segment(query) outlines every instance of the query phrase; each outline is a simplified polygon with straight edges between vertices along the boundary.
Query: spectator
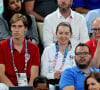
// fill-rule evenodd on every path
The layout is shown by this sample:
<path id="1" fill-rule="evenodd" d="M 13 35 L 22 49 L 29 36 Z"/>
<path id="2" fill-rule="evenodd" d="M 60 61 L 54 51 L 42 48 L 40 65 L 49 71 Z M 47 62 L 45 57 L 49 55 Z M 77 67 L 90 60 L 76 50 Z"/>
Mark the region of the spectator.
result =
<path id="1" fill-rule="evenodd" d="M 89 47 L 85 44 L 80 43 L 82 44 L 77 45 L 75 49 L 75 59 L 77 66 L 69 69 L 66 69 L 61 76 L 60 82 L 59 86 L 60 84 L 60 89 L 63 90 L 84 90 L 84 81 L 86 77 L 90 72 L 94 72 L 95 71 L 100 72 L 100 70 L 95 68 L 90 67 L 89 65 L 91 61 L 91 56 Z"/>
<path id="2" fill-rule="evenodd" d="M 100 0 L 73 0 L 73 3 L 72 8 L 76 10 L 74 11 L 76 11 L 82 14 L 87 14 L 88 12 L 89 11 L 95 9 L 99 9 L 100 7 Z"/>
<path id="3" fill-rule="evenodd" d="M 85 86 L 85 90 L 100 90 L 100 73 L 96 72 L 93 72 L 91 73 L 87 76 L 85 80 L 85 85 L 84 83 Z"/>
<path id="4" fill-rule="evenodd" d="M 87 42 L 89 39 L 88 32 L 85 20 L 85 18 L 81 15 L 71 10 L 72 1 L 74 0 L 57 0 L 58 4 L 58 6 L 59 8 L 54 12 L 50 14 L 45 18 L 43 30 L 43 39 L 44 47 L 45 47 L 51 44 L 52 43 L 57 41 L 56 34 L 56 29 L 57 25 L 61 22 L 67 22 L 71 24 L 73 34 L 72 35 L 71 42 L 74 47 L 79 43 L 82 42 Z"/>
<path id="5" fill-rule="evenodd" d="M 100 17 L 100 9 L 97 9 L 89 11 L 87 15 L 86 16 L 86 21 L 88 29 L 88 33 L 91 35 L 92 35 L 92 29 L 91 31 L 92 25 L 92 23 L 95 18 Z M 93 36 L 89 36 L 91 37 Z"/>
<path id="6" fill-rule="evenodd" d="M 100 42 L 98 42 L 100 38 L 100 24 L 99 26 L 100 22 L 100 17 L 96 18 L 92 23 L 92 29 L 91 27 L 93 34 L 93 39 L 92 39 L 86 43 L 89 47 L 90 48 L 92 59 L 94 55 L 94 54 L 98 47 L 99 48 L 100 47 L 98 43 Z"/>
<path id="7" fill-rule="evenodd" d="M 35 78 L 33 84 L 33 90 L 49 90 L 49 83 L 47 78 L 42 76 L 39 76 Z"/>
<path id="8" fill-rule="evenodd" d="M 0 61 L 0 81 L 1 83 L 5 83 L 8 86 L 18 86 L 16 85 L 20 86 L 33 85 L 34 78 L 38 76 L 39 69 L 38 71 L 38 69 L 40 64 L 39 55 L 39 51 L 37 46 L 29 41 L 27 41 L 24 37 L 24 33 L 27 29 L 28 24 L 28 20 L 27 19 L 24 15 L 18 13 L 13 15 L 10 21 L 11 26 L 12 38 L 10 38 L 1 42 L 0 45 L 0 58 L 1 56 Z"/>
<path id="9" fill-rule="evenodd" d="M 46 47 L 42 55 L 41 64 L 41 75 L 42 75 L 48 78 L 49 79 L 49 83 L 53 85 L 58 84 L 59 82 L 60 77 L 62 73 L 65 70 L 63 69 L 70 68 L 76 66 L 75 62 L 73 56 L 74 58 L 74 54 L 73 50 L 74 51 L 72 47 L 71 46 L 70 39 L 72 35 L 72 30 L 70 24 L 64 22 L 60 23 L 57 27 L 56 31 L 56 35 L 58 40 L 56 43 L 57 44 L 53 44 L 50 46 Z"/>
<path id="10" fill-rule="evenodd" d="M 43 23 L 44 19 L 45 15 L 46 16 L 57 9 L 57 1 L 55 0 L 24 0 L 25 4 L 24 2 L 26 12 L 30 14 L 34 15 L 37 21 L 42 21 Z"/>
<path id="11" fill-rule="evenodd" d="M 4 6 L 4 10 L 3 15 L 0 16 L 0 41 L 7 39 L 10 37 L 11 37 L 10 26 L 10 21 L 9 23 L 11 16 L 12 18 L 12 14 L 13 15 L 16 13 L 20 13 L 26 16 L 27 16 L 29 24 L 28 22 L 28 29 L 25 33 L 25 37 L 27 40 L 31 40 L 33 43 L 38 44 L 39 43 L 37 30 L 36 25 L 35 18 L 32 16 L 27 15 L 23 10 L 21 3 L 21 0 L 3 0 Z"/>

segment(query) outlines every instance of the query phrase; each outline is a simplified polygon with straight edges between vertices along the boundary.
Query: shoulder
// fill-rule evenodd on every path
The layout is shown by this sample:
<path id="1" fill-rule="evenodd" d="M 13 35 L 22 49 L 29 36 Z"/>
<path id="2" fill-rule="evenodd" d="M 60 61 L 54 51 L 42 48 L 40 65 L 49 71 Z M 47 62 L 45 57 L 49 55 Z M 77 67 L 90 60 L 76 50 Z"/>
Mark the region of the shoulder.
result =
<path id="1" fill-rule="evenodd" d="M 63 75 L 70 75 L 75 76 L 75 74 L 77 71 L 76 72 L 76 67 L 72 67 L 74 68 L 69 68 L 64 70 Z"/>
<path id="2" fill-rule="evenodd" d="M 45 20 L 50 20 L 56 17 L 57 15 L 57 10 L 49 14 L 45 17 Z"/>
<path id="3" fill-rule="evenodd" d="M 99 72 L 100 74 L 100 69 L 94 68 L 96 67 L 92 67 L 89 69 L 93 72 Z"/>
<path id="4" fill-rule="evenodd" d="M 73 14 L 74 19 L 79 19 L 80 20 L 85 19 L 85 17 L 79 13 L 72 10 L 71 9 L 72 16 Z"/>
<path id="5" fill-rule="evenodd" d="M 95 39 L 92 39 L 87 42 L 85 44 L 89 46 L 93 46 L 93 40 Z"/>
<path id="6" fill-rule="evenodd" d="M 10 43 L 10 38 L 5 40 L 4 40 L 0 42 L 1 45 L 3 45 L 7 43 Z"/>
<path id="7" fill-rule="evenodd" d="M 38 49 L 39 49 L 38 46 L 31 42 L 27 40 L 29 50 L 30 49 L 35 49 L 33 50 Z"/>
<path id="8" fill-rule="evenodd" d="M 0 22 L 3 21 L 3 22 L 6 21 L 3 16 L 4 15 L 0 15 Z"/>
<path id="9" fill-rule="evenodd" d="M 55 51 L 56 47 L 55 49 L 55 44 L 52 44 L 48 46 L 43 50 L 46 51 L 50 51 L 48 52 Z"/>
<path id="10" fill-rule="evenodd" d="M 10 38 L 5 40 L 4 40 L 0 42 L 0 47 L 5 49 L 9 47 L 7 46 L 10 46 Z"/>

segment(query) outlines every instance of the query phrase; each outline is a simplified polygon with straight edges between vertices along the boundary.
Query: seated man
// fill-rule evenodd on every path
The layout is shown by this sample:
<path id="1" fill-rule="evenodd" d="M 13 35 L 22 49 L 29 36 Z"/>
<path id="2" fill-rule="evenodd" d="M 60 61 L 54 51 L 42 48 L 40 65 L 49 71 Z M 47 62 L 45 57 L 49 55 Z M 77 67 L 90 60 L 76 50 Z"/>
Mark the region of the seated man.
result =
<path id="1" fill-rule="evenodd" d="M 93 59 L 94 55 L 94 54 L 97 49 L 98 46 L 99 48 L 98 40 L 99 42 L 100 36 L 100 17 L 96 18 L 94 21 L 93 19 L 92 25 L 92 29 L 91 27 L 93 34 L 93 39 L 92 39 L 86 43 L 89 47 L 91 52 L 91 56 Z"/>
<path id="2" fill-rule="evenodd" d="M 42 76 L 39 76 L 35 78 L 33 84 L 33 90 L 49 90 L 49 83 L 47 78 Z"/>
<path id="3" fill-rule="evenodd" d="M 89 47 L 85 44 L 80 43 L 80 44 L 77 45 L 75 49 L 75 58 L 76 64 L 77 66 L 73 68 L 67 69 L 63 72 L 61 76 L 60 82 L 59 86 L 60 84 L 60 89 L 63 90 L 84 90 L 84 81 L 87 75 L 91 72 L 95 71 L 100 72 L 100 70 L 98 69 L 89 67 L 89 65 L 91 61 L 91 56 Z"/>
<path id="4" fill-rule="evenodd" d="M 87 14 L 88 12 L 89 11 L 95 9 L 99 9 L 100 7 L 100 0 L 73 0 L 73 4 L 72 8 L 76 10 L 74 11 L 76 11 L 82 14 Z"/>
<path id="5" fill-rule="evenodd" d="M 92 10 L 88 12 L 86 16 L 86 20 L 88 31 L 89 34 L 92 35 L 92 29 L 91 31 L 92 25 L 92 23 L 95 18 L 100 17 L 100 9 L 94 9 L 96 10 Z M 90 37 L 91 37 L 91 36 L 90 35 Z"/>
<path id="6" fill-rule="evenodd" d="M 17 13 L 18 14 L 14 14 L 14 17 L 13 15 L 10 21 L 11 27 L 12 37 L 8 39 L 1 42 L 0 43 L 0 81 L 1 83 L 5 83 L 8 86 L 22 86 L 33 85 L 34 78 L 38 76 L 40 62 L 39 55 L 39 51 L 37 46 L 31 42 L 26 40 L 24 37 L 24 34 L 27 29 L 28 22 L 26 17 L 24 15 Z"/>

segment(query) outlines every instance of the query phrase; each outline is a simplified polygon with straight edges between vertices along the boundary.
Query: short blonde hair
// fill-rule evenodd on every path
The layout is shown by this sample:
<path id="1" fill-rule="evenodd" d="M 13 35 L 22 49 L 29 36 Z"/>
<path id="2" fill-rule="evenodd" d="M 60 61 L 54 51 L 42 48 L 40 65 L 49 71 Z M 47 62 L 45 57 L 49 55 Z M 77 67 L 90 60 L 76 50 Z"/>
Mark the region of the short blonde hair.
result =
<path id="1" fill-rule="evenodd" d="M 12 24 L 16 22 L 17 21 L 22 20 L 25 27 L 26 27 L 28 26 L 28 22 L 27 17 L 19 13 L 18 13 L 16 14 L 15 14 L 11 17 L 10 22 L 10 24 Z"/>

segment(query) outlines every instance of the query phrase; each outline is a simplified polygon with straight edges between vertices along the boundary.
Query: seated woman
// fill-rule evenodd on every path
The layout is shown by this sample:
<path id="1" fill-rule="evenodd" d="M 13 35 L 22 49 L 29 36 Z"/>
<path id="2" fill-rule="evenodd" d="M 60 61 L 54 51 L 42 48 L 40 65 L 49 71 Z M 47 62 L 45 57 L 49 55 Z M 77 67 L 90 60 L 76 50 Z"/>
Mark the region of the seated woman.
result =
<path id="1" fill-rule="evenodd" d="M 11 37 L 10 26 L 10 21 L 9 23 L 11 16 L 12 18 L 13 14 L 18 13 L 20 13 L 24 15 L 28 18 L 28 24 L 29 22 L 28 26 L 28 29 L 26 33 L 25 32 L 25 37 L 27 40 L 31 40 L 33 43 L 38 44 L 39 43 L 37 30 L 36 25 L 35 18 L 33 16 L 29 15 L 28 15 L 25 13 L 21 3 L 21 0 L 3 0 L 4 7 L 4 11 L 2 15 L 0 17 L 0 41 L 7 39 L 10 37 Z"/>
<path id="2" fill-rule="evenodd" d="M 96 72 L 93 72 L 91 73 L 87 76 L 85 80 L 85 84 L 83 85 L 85 85 L 85 89 L 83 90 L 100 90 L 100 73 Z"/>
<path id="3" fill-rule="evenodd" d="M 53 44 L 45 48 L 45 49 L 42 55 L 41 62 L 41 75 L 46 76 L 49 80 L 50 83 L 54 85 L 54 84 L 58 84 L 59 80 L 61 75 L 64 70 L 64 69 L 69 68 L 70 68 L 76 65 L 73 56 L 74 58 L 74 52 L 73 52 L 74 50 L 70 42 L 70 39 L 72 35 L 72 30 L 70 24 L 69 24 L 65 22 L 61 22 L 60 25 L 59 23 L 56 29 L 56 36 L 58 40 L 56 43 L 57 44 Z"/>

